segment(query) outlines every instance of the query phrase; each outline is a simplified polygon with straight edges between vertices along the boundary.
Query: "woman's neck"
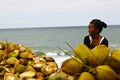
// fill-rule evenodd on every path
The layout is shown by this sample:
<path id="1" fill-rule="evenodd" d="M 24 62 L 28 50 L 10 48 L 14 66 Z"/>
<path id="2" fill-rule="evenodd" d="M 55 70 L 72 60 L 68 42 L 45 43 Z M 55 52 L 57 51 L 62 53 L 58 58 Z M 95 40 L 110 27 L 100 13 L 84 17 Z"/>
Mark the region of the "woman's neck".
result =
<path id="1" fill-rule="evenodd" d="M 100 39 L 101 36 L 99 34 L 95 34 L 97 35 L 92 36 L 92 39 Z"/>

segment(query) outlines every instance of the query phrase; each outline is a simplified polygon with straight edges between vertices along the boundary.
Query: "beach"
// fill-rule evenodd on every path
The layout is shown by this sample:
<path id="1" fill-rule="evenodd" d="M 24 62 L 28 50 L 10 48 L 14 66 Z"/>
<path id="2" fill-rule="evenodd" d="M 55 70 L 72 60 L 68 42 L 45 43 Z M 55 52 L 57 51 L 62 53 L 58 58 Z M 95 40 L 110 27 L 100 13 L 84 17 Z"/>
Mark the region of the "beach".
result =
<path id="1" fill-rule="evenodd" d="M 73 26 L 71 27 L 54 27 L 38 28 L 24 28 L 8 29 L 0 29 L 0 40 L 2 41 L 13 42 L 18 44 L 22 44 L 28 47 L 34 48 L 33 49 L 33 51 L 40 51 L 44 52 L 47 56 L 49 56 L 53 57 L 59 66 L 60 66 L 63 61 L 71 57 L 67 55 L 66 56 L 64 52 L 57 47 L 58 46 L 63 49 L 63 50 L 67 52 L 71 52 L 73 50 L 64 42 L 68 42 L 74 49 L 78 44 L 83 43 L 83 40 L 84 36 L 88 35 L 88 31 L 87 26 Z M 117 35 L 119 35 L 120 25 L 110 25 L 112 26 L 108 26 L 108 28 L 104 29 L 101 34 L 102 35 L 108 39 L 109 43 L 109 48 L 111 49 L 120 48 L 120 36 Z M 73 55 L 73 53 L 69 53 L 72 55 Z"/>

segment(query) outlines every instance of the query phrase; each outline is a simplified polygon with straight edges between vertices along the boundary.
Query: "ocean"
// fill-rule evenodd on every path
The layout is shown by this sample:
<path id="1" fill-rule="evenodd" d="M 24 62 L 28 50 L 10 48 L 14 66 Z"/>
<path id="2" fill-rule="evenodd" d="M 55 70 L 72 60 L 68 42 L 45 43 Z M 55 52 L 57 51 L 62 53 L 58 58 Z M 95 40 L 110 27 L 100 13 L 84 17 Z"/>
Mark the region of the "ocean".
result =
<path id="1" fill-rule="evenodd" d="M 88 35 L 88 27 L 86 26 L 72 26 L 68 27 L 54 27 L 30 28 L 22 28 L 6 29 L 0 29 L 0 41 L 4 41 L 13 42 L 18 44 L 22 44 L 28 47 L 32 47 L 33 49 L 33 51 L 41 51 L 45 53 L 46 53 L 47 56 L 50 56 L 54 58 L 59 65 L 66 59 L 70 57 L 69 56 L 64 54 L 64 52 L 60 49 L 56 46 L 58 46 L 63 49 L 63 50 L 67 52 L 71 52 L 71 56 L 73 54 L 72 51 L 72 50 L 66 43 L 66 42 L 70 44 L 71 46 L 71 47 L 75 48 L 78 44 L 83 43 L 84 36 Z M 101 35 L 107 38 L 109 42 L 109 45 L 110 49 L 120 48 L 120 38 L 119 33 L 120 35 L 119 29 L 120 31 L 120 25 L 109 25 L 106 29 L 105 27 L 101 33 Z"/>

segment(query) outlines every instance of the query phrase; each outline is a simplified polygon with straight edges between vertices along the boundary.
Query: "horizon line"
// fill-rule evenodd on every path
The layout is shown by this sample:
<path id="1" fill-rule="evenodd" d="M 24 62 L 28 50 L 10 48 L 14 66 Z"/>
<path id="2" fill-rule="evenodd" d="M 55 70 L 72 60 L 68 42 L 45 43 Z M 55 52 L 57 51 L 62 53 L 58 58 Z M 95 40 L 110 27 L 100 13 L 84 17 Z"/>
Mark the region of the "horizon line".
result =
<path id="1" fill-rule="evenodd" d="M 22 29 L 35 28 L 74 28 L 72 27 L 76 28 L 81 27 L 82 28 L 83 27 L 87 27 L 87 24 L 86 26 L 84 25 L 82 26 L 45 26 L 47 27 L 41 26 L 37 26 L 25 27 L 16 27 L 4 28 L 0 28 L 1 29 Z M 108 25 L 109 27 L 116 26 L 120 26 L 120 25 Z"/>

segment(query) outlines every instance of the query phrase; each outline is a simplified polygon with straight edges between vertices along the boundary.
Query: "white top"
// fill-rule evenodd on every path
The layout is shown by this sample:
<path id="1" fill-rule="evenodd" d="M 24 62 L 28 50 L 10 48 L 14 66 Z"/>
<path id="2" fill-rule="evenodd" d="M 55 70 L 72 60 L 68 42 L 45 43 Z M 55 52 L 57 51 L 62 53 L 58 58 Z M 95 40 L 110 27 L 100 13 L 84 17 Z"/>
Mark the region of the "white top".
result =
<path id="1" fill-rule="evenodd" d="M 102 37 L 99 41 L 99 46 L 101 44 L 104 38 L 103 35 Z M 92 45 L 92 36 L 89 36 L 90 42 Z"/>

